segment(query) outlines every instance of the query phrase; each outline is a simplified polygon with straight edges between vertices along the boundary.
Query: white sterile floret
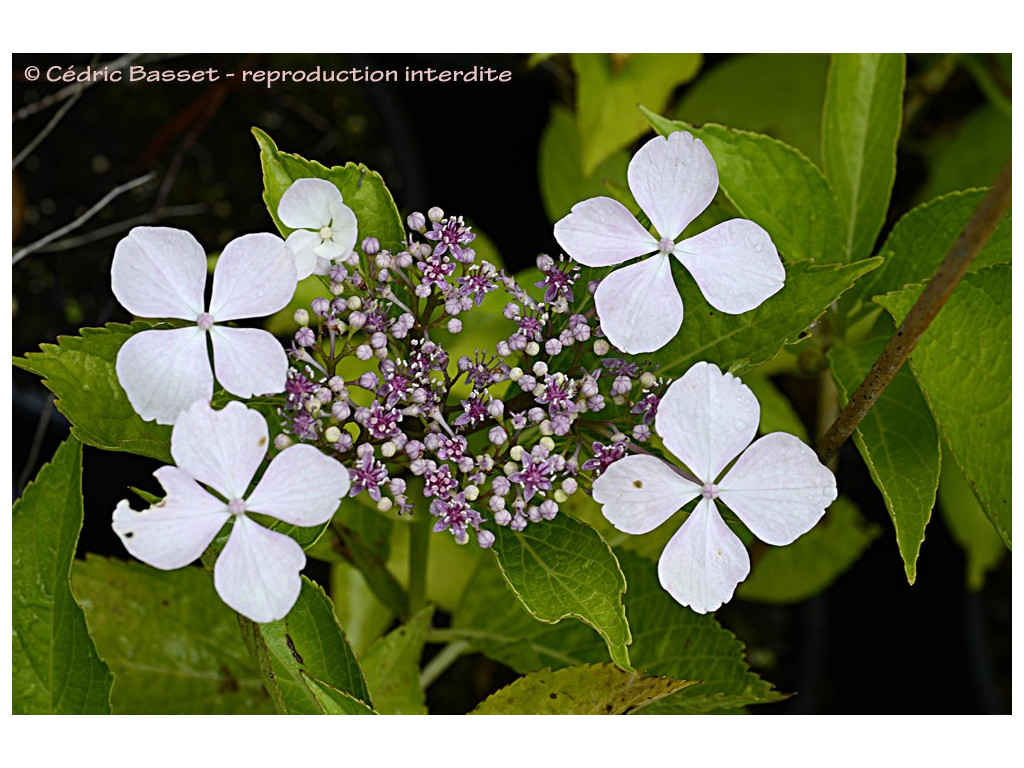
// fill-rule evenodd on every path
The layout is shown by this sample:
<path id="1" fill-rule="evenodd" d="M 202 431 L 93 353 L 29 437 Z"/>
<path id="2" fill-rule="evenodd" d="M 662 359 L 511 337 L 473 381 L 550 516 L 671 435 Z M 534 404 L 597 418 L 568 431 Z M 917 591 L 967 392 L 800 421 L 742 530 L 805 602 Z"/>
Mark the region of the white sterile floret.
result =
<path id="1" fill-rule="evenodd" d="M 303 279 L 311 274 L 326 275 L 333 262 L 343 260 L 353 251 L 358 233 L 357 220 L 353 211 L 343 203 L 342 195 L 335 185 L 323 179 L 305 178 L 296 180 L 284 193 L 280 199 L 277 214 L 284 225 L 295 230 L 287 238 L 287 245 L 294 255 L 299 279 Z"/>
<path id="2" fill-rule="evenodd" d="M 700 613 L 712 612 L 730 599 L 738 583 L 748 576 L 750 565 L 745 547 L 720 516 L 716 502 L 724 504 L 761 540 L 772 545 L 787 545 L 812 528 L 837 496 L 835 477 L 810 448 L 794 436 L 777 431 L 752 442 L 758 428 L 760 407 L 752 392 L 740 380 L 710 364 L 701 361 L 670 386 L 660 403 L 654 425 L 667 450 L 679 458 L 699 482 L 686 479 L 665 461 L 650 455 L 630 455 L 612 463 L 593 484 L 593 498 L 602 505 L 603 514 L 619 531 L 638 535 L 657 528 L 688 502 L 699 498 L 696 507 L 662 552 L 659 562 L 660 583 L 677 601 Z"/>
<path id="3" fill-rule="evenodd" d="M 705 144 L 684 131 L 649 140 L 633 157 L 626 172 L 631 192 L 659 236 L 651 235 L 621 203 L 605 196 L 579 202 L 570 213 L 554 225 L 554 236 L 566 253 L 585 266 L 607 267 L 655 252 L 652 258 L 615 270 L 603 279 L 595 292 L 595 304 L 604 334 L 612 344 L 627 353 L 651 352 L 662 347 L 675 336 L 683 320 L 683 304 L 672 277 L 670 255 L 686 268 L 711 306 L 727 314 L 740 314 L 756 307 L 783 287 L 785 272 L 770 236 L 759 225 L 744 219 L 729 220 L 676 244 L 675 239 L 712 202 L 718 187 L 718 170 Z"/>
<path id="4" fill-rule="evenodd" d="M 205 401 L 198 401 L 180 415 L 171 435 L 171 454 L 177 466 L 163 466 L 154 473 L 165 490 L 165 498 L 145 511 L 136 512 L 123 500 L 113 512 L 113 528 L 132 556 L 163 570 L 179 569 L 200 557 L 224 525 L 233 520 L 228 538 L 214 565 L 214 584 L 219 595 L 231 608 L 257 623 L 282 619 L 294 604 L 302 587 L 299 573 L 306 563 L 303 550 L 292 538 L 264 527 L 246 514 L 251 512 L 267 515 L 300 527 L 316 526 L 329 521 L 351 486 L 348 472 L 340 463 L 307 444 L 295 444 L 277 454 L 250 495 L 247 490 L 266 453 L 269 436 L 264 416 L 234 401 L 218 412 Z"/>
<path id="5" fill-rule="evenodd" d="M 147 318 L 179 318 L 194 324 L 176 329 L 143 331 L 129 338 L 117 353 L 116 368 L 118 378 L 136 412 L 144 419 L 172 425 L 178 414 L 196 400 L 212 398 L 214 375 L 224 389 L 240 397 L 284 391 L 288 365 L 285 350 L 272 334 L 259 329 L 226 327 L 220 324 L 237 319 L 266 316 L 284 308 L 293 295 L 297 281 L 293 259 L 280 237 L 265 233 L 244 235 L 229 242 L 222 251 L 215 269 L 209 310 L 203 309 L 208 260 L 204 249 L 189 232 L 167 227 L 136 227 L 117 244 L 111 270 L 112 291 L 120 303 L 134 315 Z M 207 349 L 207 333 L 212 338 L 213 368 Z"/>

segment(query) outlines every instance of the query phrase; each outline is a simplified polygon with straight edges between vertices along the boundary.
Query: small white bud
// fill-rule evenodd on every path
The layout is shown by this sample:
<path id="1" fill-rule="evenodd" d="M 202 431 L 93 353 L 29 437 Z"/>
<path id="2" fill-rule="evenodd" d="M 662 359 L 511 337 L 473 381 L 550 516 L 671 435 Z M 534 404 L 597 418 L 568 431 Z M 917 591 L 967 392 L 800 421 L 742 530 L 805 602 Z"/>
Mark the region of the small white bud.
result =
<path id="1" fill-rule="evenodd" d="M 307 326 L 310 320 L 308 311 L 301 307 L 294 312 L 293 319 L 296 324 L 300 326 Z"/>
<path id="2" fill-rule="evenodd" d="M 341 436 L 341 430 L 336 426 L 329 426 L 324 433 L 324 437 L 327 442 L 332 444 L 338 441 Z"/>

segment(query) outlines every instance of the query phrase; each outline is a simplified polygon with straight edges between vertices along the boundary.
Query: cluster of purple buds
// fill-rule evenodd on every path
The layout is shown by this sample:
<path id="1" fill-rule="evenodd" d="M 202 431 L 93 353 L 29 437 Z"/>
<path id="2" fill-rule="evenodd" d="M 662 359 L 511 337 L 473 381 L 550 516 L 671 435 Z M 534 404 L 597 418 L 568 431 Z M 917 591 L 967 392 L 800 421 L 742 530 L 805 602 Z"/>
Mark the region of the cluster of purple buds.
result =
<path id="1" fill-rule="evenodd" d="M 434 532 L 449 531 L 457 543 L 467 543 L 472 533 L 478 545 L 489 548 L 495 540 L 494 525 L 518 530 L 556 517 L 562 504 L 628 451 L 630 443 L 646 441 L 666 383 L 635 361 L 613 357 L 592 308 L 593 285 L 576 291 L 579 266 L 541 254 L 536 263 L 544 278 L 534 286 L 544 294 L 536 299 L 505 272 L 477 259 L 471 244 L 475 236 L 461 217 L 448 217 L 438 208 L 408 216 L 409 236 L 394 253 L 371 237 L 324 278 L 325 294 L 298 311 L 282 417 L 282 432 L 274 441 L 279 450 L 296 440 L 315 444 L 347 465 L 352 479 L 350 496 L 365 494 L 383 512 L 409 513 L 427 508 L 436 519 Z M 509 297 L 503 312 L 509 329 L 492 347 L 453 359 L 445 348 L 446 340 L 462 330 L 465 316 L 480 309 L 487 294 L 500 289 Z"/>

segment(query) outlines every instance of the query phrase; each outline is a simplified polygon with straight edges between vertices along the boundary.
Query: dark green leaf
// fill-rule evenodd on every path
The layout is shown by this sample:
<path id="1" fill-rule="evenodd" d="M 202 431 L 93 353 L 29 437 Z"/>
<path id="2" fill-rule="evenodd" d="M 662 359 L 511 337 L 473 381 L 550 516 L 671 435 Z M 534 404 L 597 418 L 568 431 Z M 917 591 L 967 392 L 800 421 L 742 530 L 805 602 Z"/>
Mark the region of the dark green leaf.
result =
<path id="1" fill-rule="evenodd" d="M 371 707 L 351 695 L 317 679 L 307 673 L 303 669 L 301 673 L 302 679 L 325 714 L 330 715 L 372 715 L 377 714 Z"/>
<path id="2" fill-rule="evenodd" d="M 614 715 L 627 714 L 695 683 L 666 677 L 655 677 L 626 672 L 611 664 L 565 667 L 556 671 L 542 670 L 523 677 L 493 694 L 469 714 L 479 715 Z"/>
<path id="3" fill-rule="evenodd" d="M 116 676 L 112 696 L 113 709 L 116 714 L 252 714 L 273 713 L 274 709 L 260 679 L 259 671 L 240 640 L 237 615 L 221 601 L 214 589 L 211 575 L 198 567 L 165 572 L 141 564 L 92 556 L 84 561 L 77 561 L 73 570 L 74 589 L 80 597 L 99 649 L 109 662 Z"/>
<path id="4" fill-rule="evenodd" d="M 718 169 L 720 188 L 741 215 L 759 224 L 770 234 L 784 262 L 788 264 L 808 260 L 821 264 L 849 261 L 844 246 L 842 217 L 835 196 L 823 174 L 807 157 L 794 148 L 768 136 L 736 130 L 712 124 L 696 128 L 686 123 L 669 120 L 649 110 L 641 108 L 654 128 L 663 135 L 686 130 L 703 141 L 714 159 Z"/>
<path id="5" fill-rule="evenodd" d="M 133 334 L 151 328 L 148 323 L 136 322 L 129 325 L 110 323 L 104 328 L 82 328 L 79 336 L 58 336 L 58 344 L 41 344 L 42 352 L 26 354 L 24 358 L 13 358 L 14 365 L 43 377 L 43 383 L 57 396 L 56 405 L 72 424 L 72 433 L 82 442 L 105 450 L 125 451 L 171 462 L 169 447 L 171 427 L 144 421 L 136 414 L 119 382 L 115 369 L 117 353 L 125 341 Z"/>
<path id="6" fill-rule="evenodd" d="M 390 193 L 380 175 L 361 164 L 350 163 L 330 168 L 289 153 L 280 152 L 271 138 L 257 127 L 252 129 L 260 148 L 264 179 L 264 200 L 270 213 L 282 235 L 286 236 L 293 231 L 282 224 L 276 212 L 282 195 L 295 180 L 308 177 L 325 179 L 336 185 L 341 193 L 344 204 L 352 209 L 358 220 L 358 240 L 368 236 L 376 237 L 383 248 L 398 251 L 405 234 L 403 223 Z"/>
<path id="7" fill-rule="evenodd" d="M 630 642 L 630 633 L 622 600 L 626 584 L 614 554 L 594 529 L 563 514 L 550 521 L 531 525 L 519 532 L 498 527 L 494 550 L 501 570 L 512 590 L 531 614 L 542 622 L 553 623 L 570 616 L 577 618 L 593 627 L 605 640 L 612 660 L 624 669 L 631 670 L 627 646 Z"/>
<path id="8" fill-rule="evenodd" d="M 854 441 L 882 495 L 895 528 L 897 541 L 909 582 L 913 584 L 916 578 L 916 563 L 934 504 L 940 469 L 940 449 L 938 431 L 926 401 L 911 371 L 905 366 L 895 376 L 860 424 L 854 435 Z M 843 406 L 866 376 L 888 342 L 888 338 L 878 338 L 850 347 L 834 347 L 828 355 Z"/>
<path id="9" fill-rule="evenodd" d="M 855 260 L 869 256 L 885 219 L 896 170 L 896 147 L 901 128 L 905 59 L 904 54 L 834 54 L 829 73 L 823 120 L 823 155 L 826 174 L 839 202 L 845 223 L 845 248 L 848 260 Z"/>
<path id="10" fill-rule="evenodd" d="M 361 660 L 377 711 L 382 714 L 427 714 L 425 694 L 420 684 L 420 662 L 426 637 L 434 611 L 433 606 L 428 606 L 415 615 L 409 622 L 397 628 L 377 641 Z"/>
<path id="11" fill-rule="evenodd" d="M 968 116 L 949 139 L 939 138 L 925 146 L 931 173 L 919 199 L 928 200 L 938 195 L 952 191 L 991 185 L 1011 152 L 1012 128 L 1011 116 L 990 105 L 983 105 Z"/>
<path id="12" fill-rule="evenodd" d="M 12 697 L 14 714 L 110 714 L 113 677 L 106 663 L 100 658 L 88 630 L 82 609 L 76 602 L 69 581 L 72 562 L 83 521 L 81 443 L 72 437 L 65 441 L 13 506 L 11 527 L 12 543 Z"/>

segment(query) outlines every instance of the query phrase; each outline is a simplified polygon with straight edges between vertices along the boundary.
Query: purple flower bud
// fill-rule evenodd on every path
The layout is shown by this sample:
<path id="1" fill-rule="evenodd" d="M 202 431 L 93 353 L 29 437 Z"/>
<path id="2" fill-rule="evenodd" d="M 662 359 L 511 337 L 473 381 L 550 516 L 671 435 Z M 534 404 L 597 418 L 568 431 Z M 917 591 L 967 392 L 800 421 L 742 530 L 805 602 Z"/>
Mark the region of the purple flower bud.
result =
<path id="1" fill-rule="evenodd" d="M 418 212 L 412 212 L 407 218 L 407 224 L 410 230 L 418 232 L 423 232 L 426 227 L 426 219 L 422 213 Z"/>
<path id="2" fill-rule="evenodd" d="M 477 532 L 476 539 L 479 546 L 485 549 L 491 548 L 495 540 L 494 534 L 485 529 Z"/>
<path id="3" fill-rule="evenodd" d="M 511 355 L 512 351 L 507 341 L 502 340 L 497 343 L 496 347 L 496 351 L 499 356 L 503 357 L 507 357 Z"/>
<path id="4" fill-rule="evenodd" d="M 329 278 L 332 283 L 342 283 L 347 278 L 349 273 L 345 266 L 336 263 L 329 268 L 328 273 Z"/>
<path id="5" fill-rule="evenodd" d="M 538 407 L 534 407 L 529 410 L 528 415 L 529 419 L 534 423 L 539 423 L 544 420 L 546 416 L 546 412 L 542 409 Z"/>
<path id="6" fill-rule="evenodd" d="M 362 344 L 357 347 L 355 351 L 355 356 L 359 359 L 365 361 L 370 359 L 373 355 L 373 350 L 368 344 Z"/>
<path id="7" fill-rule="evenodd" d="M 344 421 L 348 419 L 351 414 L 351 409 L 348 403 L 343 401 L 336 401 L 332 406 L 332 416 L 339 421 Z"/>
<path id="8" fill-rule="evenodd" d="M 517 513 L 509 524 L 510 529 L 517 531 L 522 531 L 527 525 L 527 520 L 521 513 Z"/>
<path id="9" fill-rule="evenodd" d="M 444 217 L 444 211 L 440 207 L 434 206 L 429 209 L 427 215 L 430 221 L 434 223 L 440 223 Z"/>
<path id="10" fill-rule="evenodd" d="M 377 350 L 384 349 L 387 344 L 387 336 L 383 333 L 378 331 L 372 334 L 370 338 L 370 345 L 372 349 Z"/>
<path id="11" fill-rule="evenodd" d="M 329 311 L 330 303 L 326 298 L 318 297 L 311 302 L 311 307 L 313 311 L 317 316 L 322 317 Z"/>
<path id="12" fill-rule="evenodd" d="M 492 480 L 491 489 L 495 496 L 500 497 L 507 495 L 511 488 L 511 484 L 507 477 L 499 475 Z"/>
<path id="13" fill-rule="evenodd" d="M 632 389 L 632 381 L 629 376 L 620 374 L 615 377 L 610 392 L 612 396 L 619 396 L 627 394 Z"/>
<path id="14" fill-rule="evenodd" d="M 556 338 L 550 338 L 545 344 L 545 350 L 547 354 L 552 356 L 556 355 L 562 351 L 562 343 Z"/>
<path id="15" fill-rule="evenodd" d="M 372 372 L 365 372 L 358 378 L 358 385 L 365 389 L 373 391 L 378 387 L 379 381 L 378 376 Z"/>
<path id="16" fill-rule="evenodd" d="M 561 487 L 562 491 L 566 493 L 566 495 L 573 495 L 578 489 L 578 484 L 575 478 L 571 477 L 567 477 L 562 482 Z"/>
<path id="17" fill-rule="evenodd" d="M 423 455 L 425 448 L 424 444 L 418 440 L 409 440 L 406 444 L 404 449 L 406 454 L 413 460 L 420 458 Z"/>
<path id="18" fill-rule="evenodd" d="M 507 510 L 502 509 L 498 510 L 494 510 L 494 517 L 493 515 L 494 522 L 500 526 L 508 526 L 512 519 L 511 515 Z"/>
<path id="19" fill-rule="evenodd" d="M 501 426 L 495 426 L 488 433 L 488 438 L 493 445 L 501 445 L 507 441 L 507 433 Z"/>
<path id="20" fill-rule="evenodd" d="M 459 333 L 462 329 L 462 321 L 455 317 L 453 317 L 448 320 L 447 325 L 447 330 L 452 334 Z"/>
<path id="21" fill-rule="evenodd" d="M 348 319 L 349 326 L 354 329 L 361 329 L 366 324 L 367 318 L 366 314 L 361 311 L 356 310 L 351 312 Z"/>
<path id="22" fill-rule="evenodd" d="M 379 253 L 380 249 L 380 244 L 377 238 L 373 237 L 367 237 L 362 240 L 361 247 L 363 252 L 370 256 L 373 256 Z M 412 219 L 412 215 L 408 218 Z"/>
<path id="23" fill-rule="evenodd" d="M 297 345 L 301 347 L 308 347 L 313 345 L 316 340 L 316 335 L 309 327 L 303 327 L 296 332 L 294 338 Z"/>
<path id="24" fill-rule="evenodd" d="M 557 515 L 559 510 L 557 503 L 550 499 L 548 499 L 540 504 L 540 511 L 541 515 L 544 520 L 553 520 Z"/>
<path id="25" fill-rule="evenodd" d="M 632 434 L 633 439 L 639 442 L 643 442 L 649 439 L 651 435 L 651 429 L 645 424 L 640 424 L 633 427 Z"/>

